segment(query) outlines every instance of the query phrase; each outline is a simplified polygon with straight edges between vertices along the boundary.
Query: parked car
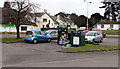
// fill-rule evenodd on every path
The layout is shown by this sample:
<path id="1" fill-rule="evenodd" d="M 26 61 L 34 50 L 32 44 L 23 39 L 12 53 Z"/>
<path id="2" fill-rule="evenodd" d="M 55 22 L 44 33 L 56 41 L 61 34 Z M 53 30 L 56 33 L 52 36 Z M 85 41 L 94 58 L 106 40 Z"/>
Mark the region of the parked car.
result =
<path id="1" fill-rule="evenodd" d="M 97 31 L 101 33 L 104 39 L 106 37 L 106 33 L 102 32 L 104 31 L 96 30 Z"/>
<path id="2" fill-rule="evenodd" d="M 98 32 L 102 33 L 103 38 L 107 37 L 106 36 L 106 35 L 107 34 L 102 31 L 98 29 L 94 28 L 94 29 L 91 30 L 94 31 L 100 31 Z M 84 30 L 83 33 L 85 34 L 90 30 Z"/>
<path id="3" fill-rule="evenodd" d="M 58 30 L 48 30 L 44 32 L 52 38 L 50 39 L 57 39 L 58 35 Z"/>
<path id="4" fill-rule="evenodd" d="M 51 41 L 51 37 L 43 32 L 39 30 L 30 30 L 32 31 L 27 31 L 25 36 L 24 39 L 25 42 L 30 42 L 35 44 L 41 41 L 45 41 L 50 42 Z"/>
<path id="5" fill-rule="evenodd" d="M 102 34 L 98 31 L 90 31 L 86 33 L 85 36 L 85 41 L 89 43 L 102 42 L 103 38 Z"/>
<path id="6" fill-rule="evenodd" d="M 106 33 L 102 32 L 103 38 L 107 37 L 106 36 Z"/>
<path id="7" fill-rule="evenodd" d="M 85 35 L 88 31 L 89 30 L 84 30 L 83 32 Z"/>

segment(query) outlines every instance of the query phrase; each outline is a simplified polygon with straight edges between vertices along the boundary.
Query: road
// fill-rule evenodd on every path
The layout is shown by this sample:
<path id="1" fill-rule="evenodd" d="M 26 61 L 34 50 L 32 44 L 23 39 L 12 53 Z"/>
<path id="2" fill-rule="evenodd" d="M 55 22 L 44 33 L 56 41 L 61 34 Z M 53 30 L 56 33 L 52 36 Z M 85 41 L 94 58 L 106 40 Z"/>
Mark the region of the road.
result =
<path id="1" fill-rule="evenodd" d="M 111 45 L 116 46 L 120 45 L 119 43 L 119 39 L 118 41 L 119 38 L 104 38 L 102 43 L 99 44 L 106 45 Z"/>
<path id="2" fill-rule="evenodd" d="M 83 53 L 61 53 L 55 52 L 62 49 L 61 46 L 58 45 L 54 42 L 48 43 L 44 43 L 32 44 L 21 42 L 23 43 L 7 43 L 9 44 L 3 43 L 2 46 L 2 50 L 3 66 L 6 67 L 118 67 L 118 53 L 117 51 L 103 52 L 99 52 Z"/>

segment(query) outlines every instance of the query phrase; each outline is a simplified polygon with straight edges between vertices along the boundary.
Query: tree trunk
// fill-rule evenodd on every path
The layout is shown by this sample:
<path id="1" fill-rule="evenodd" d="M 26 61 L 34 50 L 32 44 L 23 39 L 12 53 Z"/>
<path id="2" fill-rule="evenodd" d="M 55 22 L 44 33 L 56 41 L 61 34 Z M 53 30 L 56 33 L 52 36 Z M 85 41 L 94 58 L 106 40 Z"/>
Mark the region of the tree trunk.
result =
<path id="1" fill-rule="evenodd" d="M 19 27 L 20 26 L 16 26 L 17 34 L 17 38 L 20 38 Z"/>

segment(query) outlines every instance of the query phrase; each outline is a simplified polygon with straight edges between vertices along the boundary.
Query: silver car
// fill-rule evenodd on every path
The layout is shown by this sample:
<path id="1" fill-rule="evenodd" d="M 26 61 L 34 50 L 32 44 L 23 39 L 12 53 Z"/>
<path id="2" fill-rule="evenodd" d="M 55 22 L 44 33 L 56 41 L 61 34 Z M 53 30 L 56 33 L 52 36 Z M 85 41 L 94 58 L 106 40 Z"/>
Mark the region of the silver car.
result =
<path id="1" fill-rule="evenodd" d="M 102 42 L 103 38 L 102 33 L 101 33 L 98 31 L 90 31 L 86 33 L 85 36 L 85 41 L 89 43 Z"/>
<path id="2" fill-rule="evenodd" d="M 58 35 L 58 30 L 48 30 L 44 32 L 48 35 L 50 35 L 51 39 L 57 39 Z"/>

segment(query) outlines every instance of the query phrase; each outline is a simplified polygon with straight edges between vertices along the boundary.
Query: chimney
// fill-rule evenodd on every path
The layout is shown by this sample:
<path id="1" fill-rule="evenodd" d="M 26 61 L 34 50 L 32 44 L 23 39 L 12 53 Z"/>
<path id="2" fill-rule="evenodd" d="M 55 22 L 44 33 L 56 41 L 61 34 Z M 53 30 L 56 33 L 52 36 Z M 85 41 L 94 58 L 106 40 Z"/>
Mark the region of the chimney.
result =
<path id="1" fill-rule="evenodd" d="M 5 3 L 4 1 L 4 8 L 10 8 L 10 2 L 6 1 Z"/>
<path id="2" fill-rule="evenodd" d="M 44 9 L 44 12 L 47 13 L 47 11 L 48 10 Z"/>

